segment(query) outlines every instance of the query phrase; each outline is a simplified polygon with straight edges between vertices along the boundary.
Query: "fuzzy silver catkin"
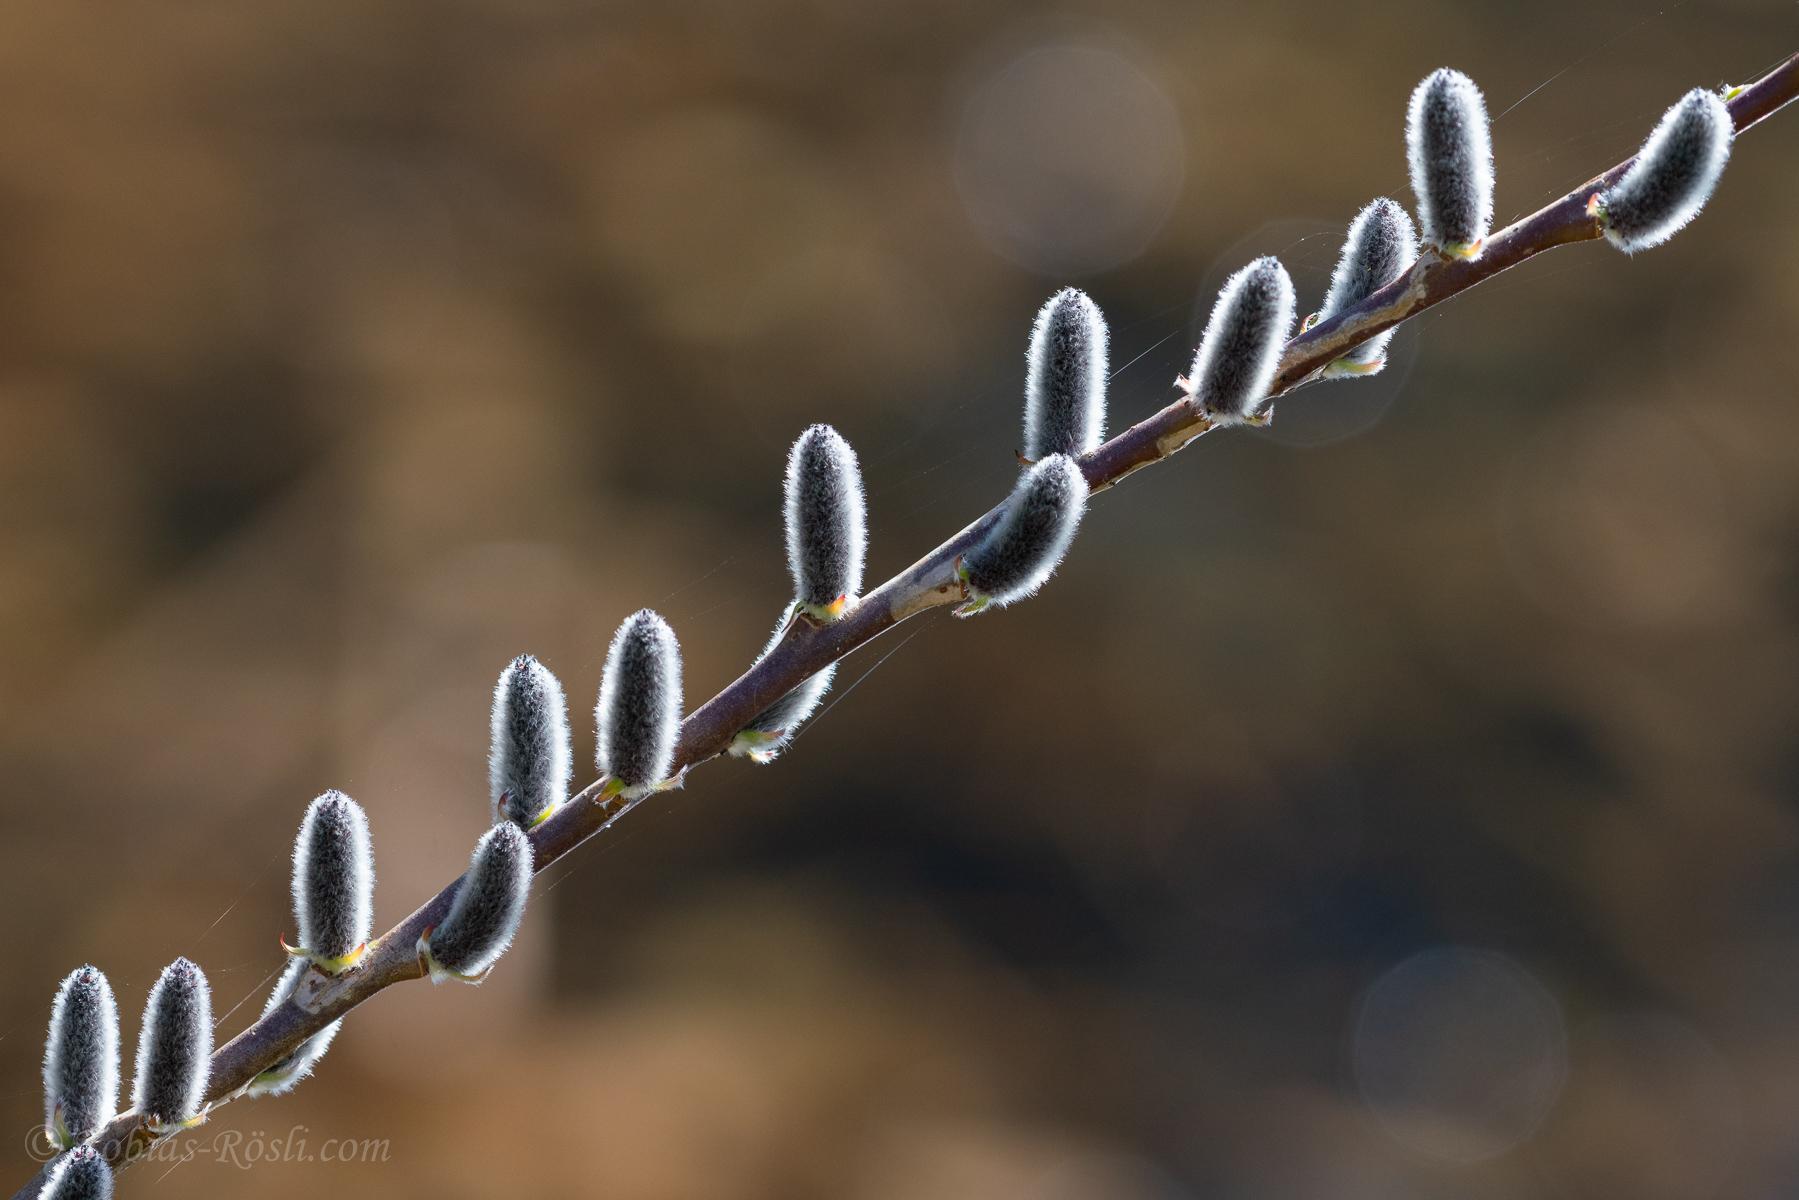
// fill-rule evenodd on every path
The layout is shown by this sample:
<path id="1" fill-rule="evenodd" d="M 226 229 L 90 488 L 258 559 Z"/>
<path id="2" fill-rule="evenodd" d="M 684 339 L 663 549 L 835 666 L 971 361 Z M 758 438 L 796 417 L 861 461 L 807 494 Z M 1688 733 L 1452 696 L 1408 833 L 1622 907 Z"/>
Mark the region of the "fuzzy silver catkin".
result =
<path id="1" fill-rule="evenodd" d="M 563 690 L 557 678 L 530 655 L 522 655 L 509 663 L 496 684 L 491 716 L 490 785 L 494 822 L 510 819 L 527 828 L 566 800 L 572 771 L 569 729 Z"/>
<path id="2" fill-rule="evenodd" d="M 840 601 L 855 597 L 861 588 L 866 544 L 866 502 L 857 457 L 847 442 L 829 425 L 811 425 L 791 447 L 785 482 L 785 531 L 789 565 L 798 601 L 816 617 L 833 617 L 841 610 Z"/>
<path id="3" fill-rule="evenodd" d="M 1409 102 L 1406 134 L 1411 181 L 1418 205 L 1418 222 L 1423 242 L 1453 256 L 1474 258 L 1489 231 L 1493 209 L 1493 167 L 1489 123 L 1482 93 L 1467 75 L 1443 67 L 1425 78 L 1415 89 Z"/>
<path id="4" fill-rule="evenodd" d="M 1726 164 L 1734 136 L 1734 124 L 1724 100 L 1706 89 L 1694 89 L 1666 112 L 1618 184 L 1598 196 L 1595 206 L 1606 238 L 1628 254 L 1664 243 L 1694 218 L 1712 194 Z"/>
<path id="5" fill-rule="evenodd" d="M 1022 456 L 1032 462 L 1054 453 L 1078 456 L 1095 450 L 1103 438 L 1108 366 L 1108 327 L 1097 305 L 1081 290 L 1064 287 L 1045 303 L 1035 319 L 1028 353 Z"/>
<path id="6" fill-rule="evenodd" d="M 295 842 L 292 890 L 300 949 L 325 970 L 338 974 L 350 964 L 346 961 L 368 940 L 372 929 L 373 858 L 368 823 L 362 808 L 343 793 L 330 789 L 310 803 Z"/>
<path id="7" fill-rule="evenodd" d="M 999 607 L 1031 595 L 1046 581 L 1063 557 L 1079 526 L 1089 490 L 1077 462 L 1065 455 L 1049 455 L 1022 474 L 999 521 L 985 540 L 962 559 L 962 570 L 976 598 L 969 612 L 988 606 Z"/>
<path id="8" fill-rule="evenodd" d="M 43 1068 L 47 1129 L 55 1144 L 67 1148 L 87 1140 L 116 1115 L 119 1080 L 118 1018 L 113 993 L 104 974 L 91 966 L 82 966 L 64 979 L 54 999 Z"/>
<path id="9" fill-rule="evenodd" d="M 477 844 L 469 867 L 445 920 L 430 934 L 427 944 L 434 965 L 433 980 L 441 983 L 445 973 L 465 978 L 482 974 L 506 951 L 516 933 L 526 907 L 532 875 L 533 859 L 529 839 L 517 826 L 509 822 L 494 826 Z"/>
<path id="10" fill-rule="evenodd" d="M 832 663 L 794 688 L 754 717 L 735 737 L 728 751 L 734 758 L 747 756 L 758 762 L 767 762 L 774 758 L 816 708 L 828 690 L 839 664 Z M 789 617 L 785 613 L 754 663 L 760 663 L 779 645 L 789 626 Z"/>
<path id="11" fill-rule="evenodd" d="M 333 1022 L 308 1039 L 292 1052 L 255 1077 L 242 1091 L 248 1096 L 275 1096 L 288 1092 L 309 1075 L 327 1050 L 342 1024 L 341 1019 Z M 290 995 L 310 964 L 303 960 L 293 960 L 286 968 L 261 1012 L 264 1018 Z"/>
<path id="12" fill-rule="evenodd" d="M 200 967 L 185 958 L 179 958 L 162 972 L 149 994 L 137 1051 L 133 1103 L 139 1112 L 160 1125 L 179 1124 L 198 1116 L 207 1081 L 213 1041 L 209 985 Z"/>
<path id="13" fill-rule="evenodd" d="M 1294 314 L 1294 290 L 1286 269 L 1272 256 L 1254 260 L 1231 277 L 1219 293 L 1188 375 L 1178 382 L 1214 425 L 1232 425 L 1256 420 L 1269 391 Z"/>
<path id="14" fill-rule="evenodd" d="M 1382 197 L 1370 202 L 1352 221 L 1325 300 L 1316 316 L 1320 322 L 1358 304 L 1380 288 L 1400 277 L 1415 259 L 1417 235 L 1409 214 L 1393 200 Z M 1358 345 L 1327 368 L 1325 376 L 1374 374 L 1384 363 L 1384 353 L 1395 331 L 1390 329 Z"/>
<path id="15" fill-rule="evenodd" d="M 113 1194 L 113 1177 L 111 1169 L 103 1155 L 91 1147 L 80 1147 L 63 1156 L 51 1165 L 38 1200 L 110 1200 Z"/>
<path id="16" fill-rule="evenodd" d="M 625 798 L 640 796 L 667 780 L 678 736 L 682 698 L 681 665 L 678 643 L 668 624 L 654 612 L 645 608 L 627 619 L 617 631 L 609 647 L 596 712 L 598 738 L 596 758 L 598 769 L 621 785 Z"/>

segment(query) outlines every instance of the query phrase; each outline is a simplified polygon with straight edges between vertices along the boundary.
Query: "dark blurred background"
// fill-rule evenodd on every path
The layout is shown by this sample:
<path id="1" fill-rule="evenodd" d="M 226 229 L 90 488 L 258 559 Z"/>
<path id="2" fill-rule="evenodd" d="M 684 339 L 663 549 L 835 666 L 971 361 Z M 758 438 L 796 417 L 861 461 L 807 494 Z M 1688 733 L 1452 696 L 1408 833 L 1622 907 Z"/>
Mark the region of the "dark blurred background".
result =
<path id="1" fill-rule="evenodd" d="M 1799 243 L 1799 113 L 1745 135 L 1707 212 L 1669 246 L 1629 259 L 1600 244 L 1555 251 L 1413 322 L 1384 374 L 1283 400 L 1268 431 L 1220 433 L 1098 499 L 1064 568 L 1036 601 L 970 622 L 925 615 L 850 659 L 831 707 L 776 764 L 713 763 L 544 874 L 519 944 L 483 987 L 395 988 L 354 1015 L 316 1078 L 290 1097 L 231 1105 L 188 1139 L 197 1156 L 129 1171 L 122 1195 L 618 1197 L 622 1200 L 1055 1200 L 1789 1197 L 1799 1193 Z M 784 451 L 807 422 L 830 421 L 859 449 L 870 492 L 871 578 L 885 579 L 1003 496 L 1012 479 L 1029 321 L 1054 287 L 1087 287 L 1113 323 L 1113 431 L 1166 404 L 1219 282 L 1256 253 L 1279 252 L 1315 306 L 1349 217 L 1378 193 L 1404 199 L 1403 106 L 1421 76 L 1447 63 L 1479 81 L 1495 117 L 1499 221 L 1525 214 L 1627 155 L 1685 89 L 1747 80 L 1799 46 L 1793 4 L 1314 4 L 504 0 L 39 0 L 0 13 L 0 730 L 7 927 L 0 1053 L 12 1174 L 27 1179 L 43 1025 L 57 979 L 90 960 L 118 987 L 128 1057 L 148 984 L 177 953 L 206 967 L 226 1038 L 258 1014 L 288 929 L 287 856 L 304 803 L 328 786 L 354 794 L 373 821 L 383 929 L 460 872 L 485 821 L 489 689 L 511 655 L 536 653 L 568 687 L 582 765 L 607 637 L 643 604 L 671 619 L 695 705 L 744 669 L 788 597 L 778 521 Z M 386 1144 L 386 1162 L 302 1161 L 343 1137 Z"/>

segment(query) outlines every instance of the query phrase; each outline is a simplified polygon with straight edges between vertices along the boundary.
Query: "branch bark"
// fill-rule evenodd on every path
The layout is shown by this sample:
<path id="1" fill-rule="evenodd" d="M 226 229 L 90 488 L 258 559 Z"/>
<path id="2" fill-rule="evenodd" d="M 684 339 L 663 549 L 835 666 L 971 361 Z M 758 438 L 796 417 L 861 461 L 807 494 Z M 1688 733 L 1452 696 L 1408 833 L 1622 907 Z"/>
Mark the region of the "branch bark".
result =
<path id="1" fill-rule="evenodd" d="M 998 506 L 862 599 L 834 622 L 823 624 L 803 615 L 795 618 L 779 647 L 684 720 L 673 768 L 682 779 L 692 767 L 724 753 L 734 737 L 754 716 L 813 674 L 919 612 L 968 599 L 955 571 L 957 559 L 980 542 L 1002 514 Z M 1599 239 L 1602 232 L 1586 208 L 1589 197 L 1618 180 L 1635 157 L 1584 183 L 1544 208 L 1492 235 L 1476 260 L 1443 260 L 1428 251 L 1408 273 L 1353 307 L 1300 333 L 1286 344 L 1273 385 L 1275 397 L 1290 392 L 1356 345 L 1529 258 L 1561 245 Z M 415 946 L 424 930 L 443 921 L 462 882 L 459 878 L 370 946 L 359 966 L 332 979 L 315 968 L 302 977 L 291 998 L 214 1052 L 206 1097 L 215 1107 L 317 1032 L 387 986 L 425 976 Z M 1092 491 L 1110 488 L 1138 469 L 1162 461 L 1214 426 L 1184 397 L 1108 441 L 1079 461 Z M 539 872 L 610 825 L 637 803 L 601 797 L 604 777 L 588 786 L 530 834 Z M 1799 53 L 1738 92 L 1727 104 L 1739 134 L 1799 96 Z M 115 1119 L 94 1141 L 118 1170 L 159 1140 L 133 1111 Z M 42 1170 L 13 1200 L 35 1200 L 47 1174 Z"/>

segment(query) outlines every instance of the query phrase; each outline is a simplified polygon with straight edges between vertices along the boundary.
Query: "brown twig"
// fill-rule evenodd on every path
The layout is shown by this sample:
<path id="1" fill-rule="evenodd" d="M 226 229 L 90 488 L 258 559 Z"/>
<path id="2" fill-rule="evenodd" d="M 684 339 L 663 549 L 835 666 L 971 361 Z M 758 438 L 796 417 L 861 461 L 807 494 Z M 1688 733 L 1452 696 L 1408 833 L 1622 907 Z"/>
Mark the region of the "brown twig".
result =
<path id="1" fill-rule="evenodd" d="M 683 721 L 673 768 L 679 774 L 723 752 L 753 717 L 807 678 L 918 612 L 967 599 L 954 567 L 958 558 L 979 543 L 1003 511 L 996 507 L 827 625 L 802 615 L 776 649 Z M 1272 388 L 1275 396 L 1291 391 L 1357 344 L 1525 260 L 1559 245 L 1598 239 L 1602 233 L 1587 209 L 1588 198 L 1620 177 L 1634 158 L 1594 178 L 1536 213 L 1492 235 L 1476 260 L 1445 260 L 1428 253 L 1404 276 L 1350 309 L 1303 331 L 1286 344 Z M 373 944 L 357 967 L 335 979 L 313 968 L 300 981 L 289 999 L 213 1053 L 207 1100 L 217 1106 L 300 1044 L 386 986 L 426 975 L 415 948 L 420 935 L 445 917 L 461 881 L 457 880 Z M 1184 398 L 1113 438 L 1080 461 L 1092 490 L 1107 489 L 1142 467 L 1161 461 L 1213 426 Z M 602 797 L 603 778 L 587 787 L 530 834 L 539 871 L 610 825 L 635 803 Z M 1798 53 L 1728 101 L 1738 134 L 1799 96 Z M 117 1168 L 129 1163 L 158 1140 L 132 1111 L 115 1119 L 95 1141 Z M 42 1170 L 13 1200 L 35 1200 L 46 1174 Z"/>

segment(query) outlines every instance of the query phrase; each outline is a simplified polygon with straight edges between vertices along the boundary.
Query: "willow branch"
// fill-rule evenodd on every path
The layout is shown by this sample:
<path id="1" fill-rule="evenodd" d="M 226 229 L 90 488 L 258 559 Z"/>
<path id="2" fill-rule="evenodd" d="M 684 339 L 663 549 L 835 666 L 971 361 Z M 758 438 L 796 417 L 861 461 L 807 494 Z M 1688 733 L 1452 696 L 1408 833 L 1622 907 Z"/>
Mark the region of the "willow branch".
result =
<path id="1" fill-rule="evenodd" d="M 755 716 L 809 677 L 923 610 L 969 599 L 955 569 L 958 559 L 981 542 L 1003 512 L 1003 505 L 988 512 L 828 624 L 797 615 L 777 648 L 683 721 L 673 768 L 680 779 L 694 766 L 721 755 Z M 1634 156 L 1489 238 L 1478 259 L 1449 261 L 1427 251 L 1408 273 L 1357 305 L 1300 333 L 1285 345 L 1272 395 L 1290 393 L 1354 346 L 1483 281 L 1554 247 L 1601 238 L 1601 228 L 1587 208 L 1589 198 L 1623 176 Z M 392 984 L 425 977 L 416 946 L 426 929 L 442 922 L 462 881 L 461 877 L 375 942 L 355 969 L 335 978 L 314 969 L 304 975 L 289 998 L 213 1054 L 206 1098 L 215 1108 L 326 1026 Z M 1092 491 L 1107 489 L 1141 468 L 1163 460 L 1214 426 L 1184 397 L 1105 443 L 1079 461 Z M 604 777 L 588 786 L 530 834 L 538 870 L 543 870 L 616 820 L 635 803 L 603 796 Z M 1737 92 L 1728 104 L 1736 130 L 1743 132 L 1799 95 L 1798 53 L 1761 79 Z M 116 1168 L 129 1164 L 158 1140 L 134 1110 L 118 1117 L 94 1141 Z M 13 1200 L 34 1200 L 44 1180 L 42 1171 Z"/>

